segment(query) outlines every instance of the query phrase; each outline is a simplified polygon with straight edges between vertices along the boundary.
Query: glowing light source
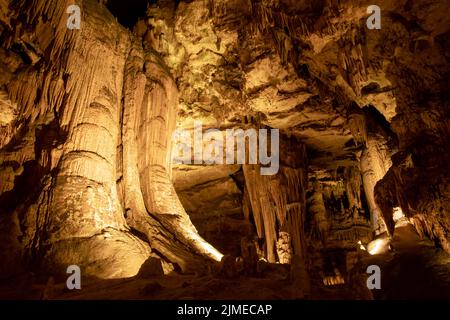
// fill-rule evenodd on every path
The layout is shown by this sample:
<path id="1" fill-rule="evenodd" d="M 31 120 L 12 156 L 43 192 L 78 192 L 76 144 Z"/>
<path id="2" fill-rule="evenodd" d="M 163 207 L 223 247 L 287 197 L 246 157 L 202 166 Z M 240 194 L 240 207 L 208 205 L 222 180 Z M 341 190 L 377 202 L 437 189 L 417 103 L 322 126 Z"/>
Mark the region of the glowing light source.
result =
<path id="1" fill-rule="evenodd" d="M 361 240 L 360 240 L 356 243 L 360 245 L 360 249 L 366 251 L 366 247 L 365 249 L 364 244 L 363 246 Z"/>
<path id="2" fill-rule="evenodd" d="M 206 241 L 197 233 L 190 229 L 187 229 L 187 232 L 190 236 L 192 240 L 198 242 L 201 247 L 204 251 L 203 253 L 210 257 L 216 261 L 220 262 L 223 256 L 223 254 L 219 252 L 219 251 Z"/>
<path id="3" fill-rule="evenodd" d="M 395 223 L 395 228 L 402 227 L 408 224 L 409 224 L 409 222 L 407 218 L 405 216 L 401 208 L 399 207 L 395 207 L 393 210 L 393 219 Z"/>
<path id="4" fill-rule="evenodd" d="M 223 254 L 222 254 L 216 250 L 213 246 L 205 241 L 206 242 L 202 243 L 203 248 L 215 259 L 213 260 L 220 261 L 222 260 Z"/>
<path id="5" fill-rule="evenodd" d="M 340 275 L 335 275 L 337 276 L 328 276 L 323 278 L 323 281 L 324 285 L 329 286 L 335 285 L 344 284 L 345 282 L 344 278 Z"/>
<path id="6" fill-rule="evenodd" d="M 403 212 L 401 208 L 399 207 L 395 207 L 393 210 L 393 220 L 396 222 L 402 218 L 405 217 Z"/>
<path id="7" fill-rule="evenodd" d="M 367 251 L 372 255 L 380 254 L 388 251 L 389 247 L 389 242 L 391 241 L 387 238 L 378 238 L 380 239 L 376 239 L 369 243 L 367 247 Z"/>

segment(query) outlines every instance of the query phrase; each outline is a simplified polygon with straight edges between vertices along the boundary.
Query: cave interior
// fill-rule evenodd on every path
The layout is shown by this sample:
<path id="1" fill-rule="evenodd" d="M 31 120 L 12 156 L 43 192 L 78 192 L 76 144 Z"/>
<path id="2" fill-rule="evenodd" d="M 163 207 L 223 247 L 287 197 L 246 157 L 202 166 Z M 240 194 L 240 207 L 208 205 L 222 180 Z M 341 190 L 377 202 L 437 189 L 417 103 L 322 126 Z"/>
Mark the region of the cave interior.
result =
<path id="1" fill-rule="evenodd" d="M 413 299 L 450 299 L 450 228 L 449 121 L 450 42 L 449 3 L 444 0 L 377 0 L 381 18 L 380 27 L 369 28 L 371 1 L 359 0 L 26 0 L 18 1 L 0 0 L 0 298 L 55 299 Z M 67 290 L 67 267 L 80 266 L 84 290 Z M 369 265 L 381 269 L 381 288 L 369 288 Z M 69 29 L 70 5 L 79 8 L 80 27 Z M 227 132 L 239 132 L 229 141 Z"/>

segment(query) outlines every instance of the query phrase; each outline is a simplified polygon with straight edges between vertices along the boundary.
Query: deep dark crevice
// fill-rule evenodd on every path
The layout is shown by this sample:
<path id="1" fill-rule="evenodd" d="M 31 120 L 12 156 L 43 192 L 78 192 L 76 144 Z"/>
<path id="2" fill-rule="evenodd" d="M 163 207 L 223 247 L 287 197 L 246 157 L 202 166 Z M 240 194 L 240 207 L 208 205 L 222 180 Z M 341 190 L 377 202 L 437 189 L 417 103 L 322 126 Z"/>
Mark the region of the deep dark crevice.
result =
<path id="1" fill-rule="evenodd" d="M 372 82 L 362 88 L 361 90 L 361 94 L 364 95 L 372 93 L 378 92 L 380 88 L 380 86 L 379 84 L 375 82 Z"/>
<path id="2" fill-rule="evenodd" d="M 151 244 L 150 243 L 149 239 L 147 235 L 140 231 L 135 228 L 131 227 L 130 229 L 130 233 L 135 236 L 139 239 L 145 243 Z"/>
<path id="3" fill-rule="evenodd" d="M 382 134 L 388 139 L 390 144 L 396 146 L 398 141 L 397 136 L 392 129 L 390 124 L 382 114 L 372 105 L 368 105 L 362 109 L 365 115 L 367 120 L 368 130 L 373 133 L 377 133 Z"/>
<path id="4" fill-rule="evenodd" d="M 393 21 L 401 23 L 410 33 L 415 32 L 424 32 L 423 28 L 419 25 L 417 21 L 413 20 L 409 20 L 402 15 L 398 13 L 393 12 L 389 12 L 388 11 L 387 16 L 393 20 Z"/>
<path id="5" fill-rule="evenodd" d="M 28 161 L 23 164 L 23 173 L 15 177 L 14 183 L 15 189 L 10 191 L 4 192 L 0 197 L 0 207 L 2 212 L 6 213 L 13 212 L 20 204 L 27 203 L 28 206 L 35 202 L 38 197 L 41 190 L 41 185 L 35 181 L 41 181 L 41 180 L 45 173 L 44 168 L 36 161 Z M 24 195 L 28 195 L 25 198 Z"/>
<path id="6" fill-rule="evenodd" d="M 152 254 L 153 254 L 157 256 L 162 260 L 168 261 L 164 255 L 156 249 L 152 248 Z M 174 262 L 169 262 L 172 264 L 175 273 L 182 273 L 182 269 L 178 263 Z"/>
<path id="7" fill-rule="evenodd" d="M 450 30 L 446 32 L 438 35 L 435 38 L 435 42 L 439 44 L 441 47 L 442 54 L 446 57 L 447 61 L 450 61 Z"/>
<path id="8" fill-rule="evenodd" d="M 32 62 L 31 58 L 30 58 L 25 49 L 25 46 L 18 43 L 14 43 L 11 48 L 12 51 L 20 56 L 25 64 L 30 65 Z"/>
<path id="9" fill-rule="evenodd" d="M 157 2 L 156 0 L 109 0 L 106 5 L 109 10 L 118 20 L 118 22 L 128 29 L 132 30 L 139 18 L 142 18 L 146 16 L 146 12 L 148 4 L 153 4 Z"/>
<path id="10" fill-rule="evenodd" d="M 370 220 L 370 209 L 367 201 L 367 197 L 363 186 L 362 184 L 360 187 L 360 193 L 362 208 L 363 209 L 362 212 L 364 213 L 364 217 L 368 220 Z"/>
<path id="11" fill-rule="evenodd" d="M 240 170 L 230 176 L 232 178 L 236 185 L 243 194 L 245 187 L 245 179 L 242 168 Z"/>

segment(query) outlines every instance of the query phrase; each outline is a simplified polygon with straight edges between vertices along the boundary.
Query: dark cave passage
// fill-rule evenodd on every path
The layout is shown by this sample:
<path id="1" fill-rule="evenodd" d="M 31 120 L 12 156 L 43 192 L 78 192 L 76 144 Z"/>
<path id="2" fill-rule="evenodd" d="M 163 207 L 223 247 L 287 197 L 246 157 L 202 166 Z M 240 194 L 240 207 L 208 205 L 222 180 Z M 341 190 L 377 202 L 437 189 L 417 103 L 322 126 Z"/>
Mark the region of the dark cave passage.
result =
<path id="1" fill-rule="evenodd" d="M 154 4 L 158 1 L 154 0 L 128 0 L 124 1 L 120 0 L 107 0 L 106 6 L 111 13 L 117 18 L 119 23 L 125 27 L 131 30 L 133 29 L 139 19 L 139 18 L 143 18 L 146 16 L 147 6 L 151 4 Z"/>

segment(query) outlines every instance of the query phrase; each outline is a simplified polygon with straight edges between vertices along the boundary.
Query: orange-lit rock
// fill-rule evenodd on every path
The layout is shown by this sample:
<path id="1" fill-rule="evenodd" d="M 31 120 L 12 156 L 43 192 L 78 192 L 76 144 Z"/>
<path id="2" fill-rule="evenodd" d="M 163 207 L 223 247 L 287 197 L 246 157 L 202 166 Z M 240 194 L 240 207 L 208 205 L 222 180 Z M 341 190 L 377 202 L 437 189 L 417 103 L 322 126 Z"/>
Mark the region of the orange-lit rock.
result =
<path id="1" fill-rule="evenodd" d="M 88 289 L 77 297 L 112 297 L 120 296 L 106 279 L 140 276 L 122 283 L 124 298 L 339 298 L 372 299 L 441 297 L 450 282 L 441 270 L 448 271 L 450 219 L 448 90 L 449 60 L 448 3 L 439 0 L 381 1 L 382 29 L 368 29 L 366 23 L 369 1 L 211 0 L 168 0 L 128 2 L 87 0 L 75 1 L 81 12 L 81 29 L 67 29 L 69 0 L 0 1 L 0 278 L 9 280 L 17 291 L 36 285 L 41 291 L 37 298 L 67 297 L 67 293 L 58 289 L 67 267 L 75 263 L 100 291 Z M 230 129 L 279 129 L 279 167 L 275 175 L 261 175 L 260 163 L 209 164 L 205 162 L 174 164 L 172 133 L 178 128 L 191 132 L 199 121 L 205 130 L 216 129 L 221 135 Z M 379 264 L 384 271 L 383 290 L 369 292 L 365 285 L 368 264 Z M 395 277 L 405 276 L 404 268 L 424 275 L 418 291 L 398 288 Z M 402 211 L 401 226 L 394 213 Z M 414 268 L 408 261 L 421 261 Z"/>

